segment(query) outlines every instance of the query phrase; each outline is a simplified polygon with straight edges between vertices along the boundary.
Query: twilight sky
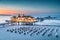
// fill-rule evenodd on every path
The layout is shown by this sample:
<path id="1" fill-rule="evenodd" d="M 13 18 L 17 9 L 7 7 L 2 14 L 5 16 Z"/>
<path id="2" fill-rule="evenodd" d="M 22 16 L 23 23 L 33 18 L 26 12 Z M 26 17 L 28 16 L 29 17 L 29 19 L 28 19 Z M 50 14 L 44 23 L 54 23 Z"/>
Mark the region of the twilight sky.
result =
<path id="1" fill-rule="evenodd" d="M 25 13 L 23 14 L 28 13 L 45 13 L 56 12 L 60 12 L 60 1 L 58 0 L 49 0 L 51 1 L 45 0 L 0 0 L 0 14 L 10 14 L 21 13 Z"/>

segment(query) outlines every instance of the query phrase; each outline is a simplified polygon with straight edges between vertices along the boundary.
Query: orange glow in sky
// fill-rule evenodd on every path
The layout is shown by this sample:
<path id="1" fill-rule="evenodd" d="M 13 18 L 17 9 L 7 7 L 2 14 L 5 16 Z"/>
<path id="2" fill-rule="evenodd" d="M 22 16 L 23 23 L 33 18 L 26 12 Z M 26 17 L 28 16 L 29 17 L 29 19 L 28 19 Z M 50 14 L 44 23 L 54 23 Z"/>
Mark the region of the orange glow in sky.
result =
<path id="1" fill-rule="evenodd" d="M 12 10 L 0 9 L 0 14 L 12 14 L 21 13 L 21 14 L 26 12 L 20 11 Z"/>

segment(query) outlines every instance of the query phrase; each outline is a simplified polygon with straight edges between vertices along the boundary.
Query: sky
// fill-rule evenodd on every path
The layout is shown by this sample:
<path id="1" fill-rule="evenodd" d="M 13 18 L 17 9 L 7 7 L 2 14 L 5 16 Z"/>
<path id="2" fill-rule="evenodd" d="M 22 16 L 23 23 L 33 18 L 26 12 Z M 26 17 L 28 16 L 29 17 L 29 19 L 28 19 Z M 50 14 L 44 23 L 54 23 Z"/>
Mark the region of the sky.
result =
<path id="1" fill-rule="evenodd" d="M 19 14 L 17 13 L 23 14 L 36 13 L 50 13 L 55 12 L 53 13 L 57 12 L 55 13 L 59 12 L 60 14 L 60 1 L 58 0 L 0 0 L 0 14 Z"/>

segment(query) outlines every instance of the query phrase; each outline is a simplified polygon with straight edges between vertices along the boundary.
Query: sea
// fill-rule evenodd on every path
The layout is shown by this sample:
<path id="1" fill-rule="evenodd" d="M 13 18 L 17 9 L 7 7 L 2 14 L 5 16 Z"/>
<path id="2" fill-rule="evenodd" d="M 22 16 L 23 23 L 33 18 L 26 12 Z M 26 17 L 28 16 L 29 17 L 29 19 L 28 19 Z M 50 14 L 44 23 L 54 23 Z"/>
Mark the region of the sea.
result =
<path id="1" fill-rule="evenodd" d="M 28 14 L 35 17 L 45 17 L 49 16 L 56 17 L 56 19 L 52 20 L 53 19 L 47 20 L 45 20 L 41 22 L 37 22 L 36 25 L 12 25 L 8 26 L 10 25 L 6 25 L 3 27 L 4 26 L 0 27 L 0 40 L 60 40 L 60 14 L 59 13 L 55 14 L 51 13 L 52 14 L 38 14 L 40 15 L 36 14 L 34 15 Z M 12 16 L 0 16 L 0 24 L 5 23 L 6 23 L 5 20 L 10 20 L 10 17 Z M 20 30 L 19 32 L 20 28 L 24 28 L 22 29 L 23 33 L 20 34 L 20 32 L 19 34 Z M 31 29 L 33 31 L 30 32 Z M 26 31 L 24 30 L 29 29 Z M 13 33 L 12 31 L 13 28 Z M 29 32 L 28 34 L 26 33 Z M 38 32 L 38 36 L 37 34 Z M 34 29 L 32 29 L 32 28 L 33 28 Z"/>

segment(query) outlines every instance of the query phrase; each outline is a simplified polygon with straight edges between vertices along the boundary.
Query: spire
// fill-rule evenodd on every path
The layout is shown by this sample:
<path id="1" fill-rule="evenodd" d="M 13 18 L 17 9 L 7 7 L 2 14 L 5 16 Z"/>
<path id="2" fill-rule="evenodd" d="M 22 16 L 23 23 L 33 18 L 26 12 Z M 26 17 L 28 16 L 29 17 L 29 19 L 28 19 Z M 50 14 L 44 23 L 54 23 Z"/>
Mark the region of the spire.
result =
<path id="1" fill-rule="evenodd" d="M 18 17 L 20 17 L 20 14 L 18 14 Z"/>

